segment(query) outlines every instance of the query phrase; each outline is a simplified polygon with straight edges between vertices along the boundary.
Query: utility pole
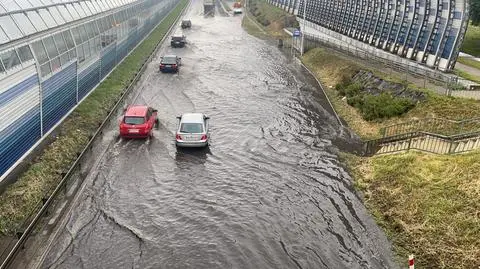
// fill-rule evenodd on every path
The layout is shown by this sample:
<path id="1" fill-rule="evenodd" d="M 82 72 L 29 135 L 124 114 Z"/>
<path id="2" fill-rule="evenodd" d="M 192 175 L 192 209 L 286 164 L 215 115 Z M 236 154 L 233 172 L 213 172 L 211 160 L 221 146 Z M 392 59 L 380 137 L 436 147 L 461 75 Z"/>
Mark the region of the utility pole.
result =
<path id="1" fill-rule="evenodd" d="M 301 32 L 301 54 L 303 57 L 304 49 L 304 37 L 306 26 L 306 0 L 303 0 L 304 4 L 303 15 L 303 30 Z"/>

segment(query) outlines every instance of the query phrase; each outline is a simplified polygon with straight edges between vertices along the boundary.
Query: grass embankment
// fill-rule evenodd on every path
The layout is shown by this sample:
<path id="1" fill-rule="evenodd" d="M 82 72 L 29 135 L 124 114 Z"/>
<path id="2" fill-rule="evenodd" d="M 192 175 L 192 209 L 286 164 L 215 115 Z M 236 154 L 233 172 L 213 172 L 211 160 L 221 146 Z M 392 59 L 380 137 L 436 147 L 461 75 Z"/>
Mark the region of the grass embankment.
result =
<path id="1" fill-rule="evenodd" d="M 283 10 L 277 7 L 272 6 L 263 0 L 250 0 L 245 11 L 249 13 L 249 17 L 245 16 L 242 23 L 245 29 L 251 34 L 257 36 L 280 38 L 289 36 L 282 30 L 286 27 L 293 27 L 298 26 L 294 16 L 288 14 Z"/>
<path id="2" fill-rule="evenodd" d="M 318 48 L 307 51 L 303 59 L 304 64 L 318 76 L 325 86 L 325 90 L 337 111 L 361 137 L 366 139 L 378 137 L 380 134 L 380 128 L 384 126 L 415 119 L 430 117 L 457 119 L 466 119 L 480 117 L 480 102 L 475 100 L 451 97 L 436 94 L 427 90 L 424 91 L 427 97 L 425 102 L 418 103 L 415 107 L 405 114 L 401 116 L 384 120 L 370 121 L 365 121 L 355 107 L 350 107 L 341 95 L 335 90 L 335 86 L 343 81 L 347 77 L 352 77 L 359 69 L 365 69 L 365 67 L 354 61 L 337 55 L 337 53 L 325 49 Z M 377 70 L 371 70 L 377 75 L 382 75 L 381 71 Z"/>
<path id="3" fill-rule="evenodd" d="M 61 179 L 61 173 L 67 171 L 74 161 L 77 155 L 86 145 L 89 139 L 94 133 L 141 67 L 155 48 L 158 43 L 165 35 L 170 27 L 189 1 L 183 0 L 177 6 L 157 27 L 148 38 L 141 43 L 97 88 L 91 95 L 82 102 L 79 106 L 62 124 L 60 128 L 60 134 L 54 142 L 47 147 L 42 155 L 37 158 L 26 172 L 0 196 L 0 233 L 9 235 L 14 233 L 21 226 L 25 219 L 35 211 L 36 207 L 43 197 L 47 197 Z"/>
<path id="4" fill-rule="evenodd" d="M 436 155 L 416 152 L 409 152 L 393 155 L 383 155 L 367 158 L 344 154 L 343 157 L 351 171 L 357 188 L 364 194 L 366 206 L 392 241 L 399 258 L 399 262 L 404 263 L 409 254 L 416 254 L 416 268 L 478 268 L 480 261 L 480 213 L 479 209 L 480 201 L 480 152 L 449 156 Z M 443 96 L 426 91 L 427 99 L 402 116 L 390 119 L 377 121 L 365 121 L 357 110 L 346 103 L 335 89 L 335 85 L 343 81 L 345 76 L 351 76 L 364 67 L 355 62 L 324 49 L 319 48 L 308 51 L 303 57 L 303 61 L 317 76 L 326 85 L 325 89 L 336 110 L 360 136 L 365 138 L 378 136 L 381 127 L 392 123 L 427 117 L 435 117 L 455 119 L 466 119 L 480 116 L 480 101 Z"/>
<path id="5" fill-rule="evenodd" d="M 474 59 L 466 57 L 459 57 L 457 60 L 458 62 L 463 64 L 477 69 L 480 71 L 480 61 L 478 61 Z M 474 82 L 480 83 L 480 76 L 472 74 L 469 73 L 464 71 L 458 70 L 454 70 L 457 75 Z"/>
<path id="6" fill-rule="evenodd" d="M 461 51 L 474 56 L 476 57 L 480 57 L 480 26 L 474 26 L 470 24 L 467 29 L 463 44 L 462 43 Z"/>
<path id="7" fill-rule="evenodd" d="M 233 11 L 231 10 L 233 9 L 229 7 L 231 6 L 227 5 L 229 4 L 224 1 L 226 0 L 220 0 L 221 5 L 222 5 L 227 12 Z"/>

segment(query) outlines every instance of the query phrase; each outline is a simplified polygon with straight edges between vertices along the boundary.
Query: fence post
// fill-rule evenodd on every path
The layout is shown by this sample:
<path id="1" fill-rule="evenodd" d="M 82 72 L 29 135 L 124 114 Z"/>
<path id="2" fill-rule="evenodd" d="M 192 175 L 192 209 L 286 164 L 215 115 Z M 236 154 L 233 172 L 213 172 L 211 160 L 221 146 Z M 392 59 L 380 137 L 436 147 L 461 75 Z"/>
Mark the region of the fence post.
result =
<path id="1" fill-rule="evenodd" d="M 409 269 L 414 269 L 414 255 L 412 254 L 413 255 L 409 255 Z"/>

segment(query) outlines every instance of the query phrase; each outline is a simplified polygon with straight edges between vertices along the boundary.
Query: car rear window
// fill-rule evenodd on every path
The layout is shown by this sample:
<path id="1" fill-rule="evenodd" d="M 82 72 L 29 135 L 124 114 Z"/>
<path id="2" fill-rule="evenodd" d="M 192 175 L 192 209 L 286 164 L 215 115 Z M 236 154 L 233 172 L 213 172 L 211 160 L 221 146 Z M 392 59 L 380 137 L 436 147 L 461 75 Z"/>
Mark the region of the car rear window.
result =
<path id="1" fill-rule="evenodd" d="M 127 124 L 135 125 L 142 124 L 145 122 L 144 117 L 136 117 L 128 116 L 124 118 L 124 122 Z"/>
<path id="2" fill-rule="evenodd" d="M 172 39 L 174 41 L 182 41 L 183 39 L 183 37 L 179 36 L 173 36 Z"/>
<path id="3" fill-rule="evenodd" d="M 161 62 L 161 63 L 168 64 L 176 64 L 176 58 L 174 57 L 164 57 Z"/>
<path id="4" fill-rule="evenodd" d="M 181 125 L 180 132 L 185 133 L 202 133 L 203 131 L 203 125 L 200 123 L 182 123 Z"/>

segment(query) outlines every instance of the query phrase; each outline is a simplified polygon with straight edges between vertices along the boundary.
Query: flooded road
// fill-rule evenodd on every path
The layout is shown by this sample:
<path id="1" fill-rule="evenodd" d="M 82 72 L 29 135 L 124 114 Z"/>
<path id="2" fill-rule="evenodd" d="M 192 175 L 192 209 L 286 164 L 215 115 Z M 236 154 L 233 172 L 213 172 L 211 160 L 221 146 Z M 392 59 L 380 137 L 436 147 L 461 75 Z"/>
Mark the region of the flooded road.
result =
<path id="1" fill-rule="evenodd" d="M 119 140 L 112 144 L 97 168 L 90 172 L 83 189 L 39 268 L 337 268 L 395 268 L 385 236 L 375 224 L 354 192 L 351 179 L 336 157 L 337 150 L 351 147 L 352 136 L 338 124 L 328 108 L 321 107 L 325 101 L 311 79 L 303 76 L 300 66 L 276 48 L 247 34 L 241 27 L 241 16 L 219 16 L 204 18 L 202 14 L 202 1 L 194 0 L 186 16 L 192 20 L 192 29 L 185 31 L 188 43 L 184 49 L 174 49 L 164 45 L 138 84 L 136 103 L 148 104 L 159 110 L 160 127 L 151 140 Z M 202 112 L 211 117 L 211 146 L 204 150 L 177 150 L 174 144 L 177 116 L 186 112 Z M 158 74 L 159 56 L 177 53 L 184 62 L 179 74 Z M 110 132 L 118 133 L 113 126 Z"/>

